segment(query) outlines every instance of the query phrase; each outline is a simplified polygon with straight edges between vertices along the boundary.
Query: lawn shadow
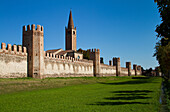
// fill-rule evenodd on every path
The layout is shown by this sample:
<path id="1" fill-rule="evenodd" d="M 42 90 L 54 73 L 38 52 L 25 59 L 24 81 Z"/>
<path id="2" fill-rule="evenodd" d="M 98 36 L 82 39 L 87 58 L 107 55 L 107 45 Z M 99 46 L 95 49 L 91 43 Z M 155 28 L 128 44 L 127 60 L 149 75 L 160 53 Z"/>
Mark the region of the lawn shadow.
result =
<path id="1" fill-rule="evenodd" d="M 133 81 L 134 80 L 130 81 L 118 82 L 111 83 L 99 82 L 100 84 L 113 85 L 117 85 L 130 84 L 138 84 L 149 83 L 149 81 L 145 80 L 135 80 Z"/>
<path id="2" fill-rule="evenodd" d="M 149 93 L 154 91 L 146 90 L 135 90 L 133 91 L 114 91 L 111 93 L 132 93 L 130 94 L 135 93 L 135 94 L 138 93 Z"/>
<path id="3" fill-rule="evenodd" d="M 145 93 L 136 93 L 138 94 L 134 93 L 129 94 L 132 95 L 148 95 Z M 121 94 L 115 94 L 118 95 L 123 96 L 127 96 L 127 94 L 123 94 L 119 93 Z"/>
<path id="4" fill-rule="evenodd" d="M 120 105 L 133 104 L 148 104 L 150 103 L 137 102 L 97 102 L 94 104 L 88 104 L 91 105 L 99 105 L 103 106 L 108 105 Z"/>
<path id="5" fill-rule="evenodd" d="M 150 79 L 150 77 L 132 77 L 132 79 Z"/>
<path id="6" fill-rule="evenodd" d="M 102 106 L 107 105 L 118 105 L 133 104 L 150 104 L 146 102 L 133 101 L 135 100 L 144 99 L 149 99 L 153 97 L 149 97 L 145 96 L 149 94 L 148 93 L 154 92 L 153 91 L 147 90 L 138 90 L 130 91 L 126 90 L 128 91 L 113 91 L 110 93 L 114 93 L 115 97 L 106 97 L 102 99 L 107 100 L 111 101 L 109 102 L 96 102 L 93 104 L 89 104 L 92 105 L 104 105 Z M 128 102 L 128 101 L 132 101 L 133 102 Z M 127 101 L 124 101 L 125 99 Z M 123 101 L 121 101 L 122 99 Z"/>
<path id="7" fill-rule="evenodd" d="M 103 99 L 112 100 L 129 100 L 142 99 L 148 99 L 152 97 L 147 97 L 141 96 L 135 95 L 137 96 L 133 96 L 121 97 L 108 97 Z"/>

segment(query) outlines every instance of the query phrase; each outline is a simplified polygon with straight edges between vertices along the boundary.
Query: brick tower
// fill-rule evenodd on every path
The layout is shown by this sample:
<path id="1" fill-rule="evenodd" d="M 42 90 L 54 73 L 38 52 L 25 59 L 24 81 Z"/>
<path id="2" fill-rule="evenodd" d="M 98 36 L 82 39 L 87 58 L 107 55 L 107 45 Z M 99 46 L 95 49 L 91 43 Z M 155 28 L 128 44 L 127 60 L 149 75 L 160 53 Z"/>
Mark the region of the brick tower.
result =
<path id="1" fill-rule="evenodd" d="M 92 48 L 92 52 L 90 49 L 90 60 L 93 60 L 93 68 L 94 76 L 96 77 L 100 77 L 101 76 L 100 73 L 100 50 L 99 49 L 95 49 L 93 50 Z"/>
<path id="2" fill-rule="evenodd" d="M 71 10 L 70 12 L 68 24 L 68 27 L 65 27 L 65 34 L 66 32 L 65 37 L 65 46 L 66 50 L 72 50 L 76 51 L 76 27 L 74 27 L 73 19 Z"/>
<path id="3" fill-rule="evenodd" d="M 28 62 L 28 70 L 27 68 L 28 72 L 27 73 L 29 77 L 37 78 L 41 78 L 41 75 L 43 75 L 44 69 L 44 35 L 43 26 L 38 25 L 37 24 L 37 28 L 34 27 L 36 27 L 33 23 L 33 26 L 32 24 L 30 28 L 30 25 L 27 26 L 27 30 L 26 31 L 26 26 L 23 26 L 23 38 L 22 42 L 23 46 L 27 48 L 28 56 L 27 60 Z"/>

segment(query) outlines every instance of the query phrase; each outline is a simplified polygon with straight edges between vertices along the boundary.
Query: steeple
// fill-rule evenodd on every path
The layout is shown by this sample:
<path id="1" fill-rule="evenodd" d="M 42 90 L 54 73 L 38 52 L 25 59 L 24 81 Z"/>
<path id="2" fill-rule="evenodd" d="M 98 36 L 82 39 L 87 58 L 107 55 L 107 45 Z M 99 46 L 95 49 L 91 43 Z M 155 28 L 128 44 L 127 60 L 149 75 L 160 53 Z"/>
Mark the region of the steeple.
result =
<path id="1" fill-rule="evenodd" d="M 71 27 L 73 30 L 74 26 L 72 14 L 72 11 L 70 10 L 69 20 L 68 22 L 68 26 L 69 30 Z"/>
<path id="2" fill-rule="evenodd" d="M 72 50 L 76 51 L 77 47 L 76 49 L 76 26 L 74 29 L 74 25 L 72 15 L 72 11 L 70 10 L 69 20 L 68 23 L 68 27 L 65 27 L 66 34 L 65 37 L 65 42 L 66 50 Z"/>

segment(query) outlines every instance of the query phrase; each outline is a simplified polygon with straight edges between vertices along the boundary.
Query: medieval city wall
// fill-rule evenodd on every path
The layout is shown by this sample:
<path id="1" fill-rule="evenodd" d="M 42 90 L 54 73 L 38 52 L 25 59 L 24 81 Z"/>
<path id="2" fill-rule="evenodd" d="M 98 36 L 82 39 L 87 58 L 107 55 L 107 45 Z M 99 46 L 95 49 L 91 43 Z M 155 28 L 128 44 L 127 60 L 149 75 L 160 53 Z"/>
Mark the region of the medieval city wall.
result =
<path id="1" fill-rule="evenodd" d="M 138 69 L 137 74 L 137 75 L 141 75 L 141 73 Z"/>
<path id="2" fill-rule="evenodd" d="M 7 45 L 7 49 L 6 46 L 6 44 L 4 43 L 1 44 L 0 55 L 0 78 L 14 78 L 23 77 L 27 77 L 27 58 L 26 47 L 17 46 L 15 45 L 11 46 L 10 44 Z"/>
<path id="3" fill-rule="evenodd" d="M 134 76 L 135 76 L 135 70 L 132 69 L 131 71 L 131 75 Z"/>
<path id="4" fill-rule="evenodd" d="M 128 76 L 128 68 L 121 67 L 120 76 Z"/>
<path id="5" fill-rule="evenodd" d="M 42 78 L 49 77 L 91 77 L 95 76 L 94 71 L 94 66 L 95 54 L 93 60 L 87 60 L 85 59 L 81 60 L 75 59 L 71 57 L 67 57 L 55 55 L 51 53 L 45 53 L 44 56 L 44 74 L 42 77 Z M 116 76 L 116 66 L 110 65 L 108 65 L 100 63 L 99 66 L 99 75 L 103 77 L 112 76 Z M 136 76 L 135 71 L 134 69 L 130 69 L 130 73 L 132 74 L 129 74 L 128 68 L 120 67 L 120 75 L 118 76 L 131 76 L 129 75 Z M 136 70 L 137 75 L 141 75 L 141 72 L 137 70 L 137 72 Z M 95 53 L 95 50 L 92 52 L 90 53 Z"/>
<path id="6" fill-rule="evenodd" d="M 116 66 L 112 66 L 104 64 L 100 64 L 100 75 L 103 76 L 116 76 Z"/>
<path id="7" fill-rule="evenodd" d="M 48 54 L 44 57 L 44 73 L 43 78 L 46 77 L 93 77 L 93 61 L 85 60 L 81 60 L 75 59 L 71 57 L 65 57 L 55 56 L 51 54 L 46 53 Z"/>

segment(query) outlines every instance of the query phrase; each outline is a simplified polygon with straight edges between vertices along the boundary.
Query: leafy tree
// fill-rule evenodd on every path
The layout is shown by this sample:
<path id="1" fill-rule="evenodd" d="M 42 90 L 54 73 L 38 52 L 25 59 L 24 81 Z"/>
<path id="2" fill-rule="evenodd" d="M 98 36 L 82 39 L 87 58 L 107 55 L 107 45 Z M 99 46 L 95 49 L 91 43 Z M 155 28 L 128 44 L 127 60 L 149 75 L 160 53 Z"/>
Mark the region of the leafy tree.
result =
<path id="1" fill-rule="evenodd" d="M 155 0 L 156 4 L 157 2 L 159 12 L 160 14 L 161 20 L 162 18 L 162 23 L 159 25 L 157 25 L 156 32 L 158 33 L 157 37 L 161 38 L 161 45 L 165 46 L 168 45 L 169 41 L 170 43 L 170 1 L 168 0 Z"/>
<path id="2" fill-rule="evenodd" d="M 160 39 L 156 44 L 155 48 L 155 52 L 154 57 L 155 55 L 157 59 L 160 65 L 160 66 L 162 73 L 166 74 L 166 77 L 169 78 L 170 78 L 170 1 L 168 0 L 154 0 L 157 4 L 161 19 L 162 19 L 162 22 L 159 26 L 158 24 L 155 31 L 157 32 L 157 38 L 161 38 Z"/>
<path id="3" fill-rule="evenodd" d="M 164 46 L 159 46 L 158 50 L 157 51 L 157 56 L 156 54 L 157 58 L 157 59 L 160 65 L 161 71 L 165 74 L 169 74 L 170 68 L 170 42 L 168 45 Z M 169 76 L 166 77 L 169 78 Z"/>
<path id="4" fill-rule="evenodd" d="M 77 50 L 77 52 L 82 53 L 83 53 L 83 59 L 88 59 L 89 60 L 90 59 L 90 55 L 88 50 L 82 50 L 81 48 Z"/>

